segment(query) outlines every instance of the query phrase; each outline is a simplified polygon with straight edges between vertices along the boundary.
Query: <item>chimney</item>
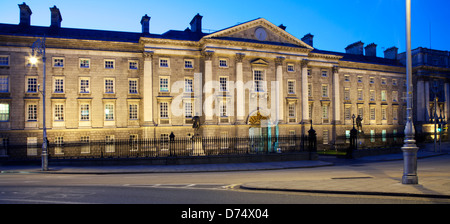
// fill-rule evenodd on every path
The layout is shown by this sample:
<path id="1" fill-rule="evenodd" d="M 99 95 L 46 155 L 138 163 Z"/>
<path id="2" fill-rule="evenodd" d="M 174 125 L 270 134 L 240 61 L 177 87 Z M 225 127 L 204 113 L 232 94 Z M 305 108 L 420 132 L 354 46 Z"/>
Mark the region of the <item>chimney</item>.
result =
<path id="1" fill-rule="evenodd" d="M 282 30 L 286 30 L 287 27 L 282 24 L 278 26 L 280 27 L 278 28 L 284 29 Z"/>
<path id="2" fill-rule="evenodd" d="M 143 16 L 140 23 L 141 23 L 142 27 L 142 33 L 145 34 L 149 34 L 150 26 L 149 22 L 151 17 L 149 17 L 146 13 L 145 16 Z"/>
<path id="3" fill-rule="evenodd" d="M 192 32 L 201 33 L 202 31 L 202 17 L 204 17 L 198 14 L 192 19 L 191 23 L 190 21 L 191 30 Z"/>
<path id="4" fill-rule="evenodd" d="M 50 7 L 51 15 L 51 23 L 50 27 L 53 28 L 59 28 L 61 27 L 61 23 L 62 19 L 61 14 L 58 8 L 54 5 L 51 9 Z"/>
<path id="5" fill-rule="evenodd" d="M 347 54 L 363 55 L 364 48 L 363 47 L 364 45 L 365 44 L 360 41 L 357 42 L 349 45 L 345 48 Z"/>
<path id="6" fill-rule="evenodd" d="M 315 37 L 311 34 L 309 33 L 305 35 L 301 40 L 310 46 L 313 47 L 313 37 Z"/>
<path id="7" fill-rule="evenodd" d="M 20 21 L 19 25 L 22 26 L 30 26 L 31 22 L 31 16 L 32 12 L 28 5 L 27 6 L 25 2 L 22 3 L 24 4 L 20 4 L 18 5 L 20 9 Z"/>
<path id="8" fill-rule="evenodd" d="M 398 48 L 396 47 L 392 47 L 387 49 L 384 51 L 384 57 L 387 59 L 392 59 L 397 60 L 398 50 Z"/>
<path id="9" fill-rule="evenodd" d="M 376 49 L 377 45 L 373 43 L 370 44 L 365 47 L 365 55 L 367 56 L 371 56 L 375 57 L 377 56 L 376 51 Z"/>

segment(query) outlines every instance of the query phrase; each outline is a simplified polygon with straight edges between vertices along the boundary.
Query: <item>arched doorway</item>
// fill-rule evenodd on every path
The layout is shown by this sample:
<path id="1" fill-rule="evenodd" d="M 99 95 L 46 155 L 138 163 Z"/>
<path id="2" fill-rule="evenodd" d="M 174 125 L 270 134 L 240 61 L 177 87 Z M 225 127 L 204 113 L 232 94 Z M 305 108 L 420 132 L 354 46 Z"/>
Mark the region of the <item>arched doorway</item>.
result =
<path id="1" fill-rule="evenodd" d="M 272 129 L 270 119 L 267 117 L 262 115 L 258 109 L 257 111 L 250 115 L 249 115 L 247 123 L 250 125 L 249 130 L 249 134 L 251 147 L 254 152 L 272 151 Z"/>

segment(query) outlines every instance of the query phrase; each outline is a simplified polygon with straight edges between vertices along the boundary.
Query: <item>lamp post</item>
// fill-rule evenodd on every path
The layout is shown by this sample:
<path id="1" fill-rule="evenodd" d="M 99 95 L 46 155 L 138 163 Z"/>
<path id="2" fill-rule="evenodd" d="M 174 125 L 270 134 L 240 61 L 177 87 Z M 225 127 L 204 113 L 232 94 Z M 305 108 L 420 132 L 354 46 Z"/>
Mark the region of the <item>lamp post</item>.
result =
<path id="1" fill-rule="evenodd" d="M 414 139 L 415 133 L 413 121 L 412 104 L 413 89 L 412 82 L 412 71 L 411 48 L 411 0 L 406 0 L 406 31 L 407 65 L 406 70 L 407 74 L 406 78 L 407 82 L 407 121 L 405 127 L 405 135 L 404 144 L 402 148 L 403 154 L 404 166 L 404 170 L 402 180 L 402 184 L 418 184 L 417 169 L 417 152 L 418 148 Z"/>
<path id="2" fill-rule="evenodd" d="M 42 171 L 48 171 L 48 145 L 46 125 L 46 54 L 45 35 L 42 39 L 38 39 L 33 43 L 31 47 L 32 49 L 32 56 L 30 59 L 30 63 L 34 64 L 35 65 L 38 61 L 37 57 L 42 56 L 43 66 L 43 89 L 41 93 L 43 97 L 43 140 L 42 151 L 41 155 Z"/>

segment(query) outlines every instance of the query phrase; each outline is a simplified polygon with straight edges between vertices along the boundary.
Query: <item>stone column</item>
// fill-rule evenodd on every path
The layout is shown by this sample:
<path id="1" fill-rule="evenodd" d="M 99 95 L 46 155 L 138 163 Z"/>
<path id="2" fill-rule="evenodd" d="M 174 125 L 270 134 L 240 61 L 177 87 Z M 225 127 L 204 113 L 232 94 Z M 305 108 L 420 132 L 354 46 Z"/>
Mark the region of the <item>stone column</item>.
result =
<path id="1" fill-rule="evenodd" d="M 153 79 L 152 64 L 153 52 L 144 52 L 143 55 L 144 59 L 143 92 L 143 116 L 144 126 L 152 126 L 154 125 L 153 118 Z"/>
<path id="2" fill-rule="evenodd" d="M 214 102 L 213 89 L 214 87 L 212 77 L 212 57 L 214 53 L 213 51 L 204 51 L 202 53 L 204 57 L 205 62 L 204 89 L 204 95 L 205 93 L 203 108 L 204 106 L 205 120 L 205 124 L 209 124 L 213 123 L 213 107 Z"/>
<path id="3" fill-rule="evenodd" d="M 244 89 L 243 70 L 243 65 L 242 61 L 246 54 L 238 53 L 236 55 L 236 106 L 237 104 L 236 113 L 236 122 L 239 124 L 243 124 L 245 119 L 245 93 Z"/>
<path id="4" fill-rule="evenodd" d="M 283 57 L 278 57 L 275 59 L 276 69 L 276 98 L 277 104 L 276 102 L 277 108 L 277 117 L 278 123 L 282 122 L 284 117 L 284 112 L 283 87 L 283 70 L 282 68 L 283 62 L 285 58 Z"/>
<path id="5" fill-rule="evenodd" d="M 307 60 L 303 60 L 301 63 L 302 70 L 301 79 L 301 83 L 302 95 L 301 93 L 302 99 L 302 121 L 301 123 L 305 124 L 309 123 L 310 119 L 311 119 L 309 116 L 309 107 L 308 102 L 309 104 L 308 87 L 308 69 L 307 64 L 308 66 L 308 62 Z"/>
<path id="6" fill-rule="evenodd" d="M 340 86 L 339 71 L 339 67 L 335 66 L 334 66 L 332 70 L 333 74 L 333 94 L 334 116 L 334 124 L 340 124 L 340 104 L 341 106 L 340 97 Z"/>
<path id="7" fill-rule="evenodd" d="M 444 113 L 443 118 L 445 115 L 445 120 L 448 121 L 450 116 L 450 104 L 449 106 L 450 100 L 450 93 L 449 84 L 447 81 L 444 85 L 445 102 L 444 107 Z"/>
<path id="8" fill-rule="evenodd" d="M 429 82 L 427 79 L 425 82 L 425 88 L 424 94 L 425 92 L 424 101 L 424 105 L 426 109 L 425 116 L 425 123 L 428 123 L 431 115 L 430 112 L 430 106 L 429 102 L 430 96 L 430 87 Z M 418 94 L 420 94 L 419 91 Z"/>

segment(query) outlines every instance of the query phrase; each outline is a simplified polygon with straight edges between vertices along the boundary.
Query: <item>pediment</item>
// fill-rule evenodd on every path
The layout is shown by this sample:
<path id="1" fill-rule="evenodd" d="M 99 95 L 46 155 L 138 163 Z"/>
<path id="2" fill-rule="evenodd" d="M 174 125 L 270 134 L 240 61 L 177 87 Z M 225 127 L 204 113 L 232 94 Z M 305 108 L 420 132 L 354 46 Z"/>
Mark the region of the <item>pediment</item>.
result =
<path id="1" fill-rule="evenodd" d="M 268 62 L 260 58 L 258 59 L 254 59 L 256 60 L 251 61 L 251 65 L 256 66 L 268 66 L 269 64 Z"/>
<path id="2" fill-rule="evenodd" d="M 220 39 L 234 41 L 241 41 L 258 43 L 269 44 L 279 44 L 286 45 L 286 44 L 299 47 L 310 49 L 312 50 L 313 48 L 284 30 L 263 18 L 258 19 L 254 20 L 231 27 L 221 30 L 203 37 L 205 39 Z"/>

